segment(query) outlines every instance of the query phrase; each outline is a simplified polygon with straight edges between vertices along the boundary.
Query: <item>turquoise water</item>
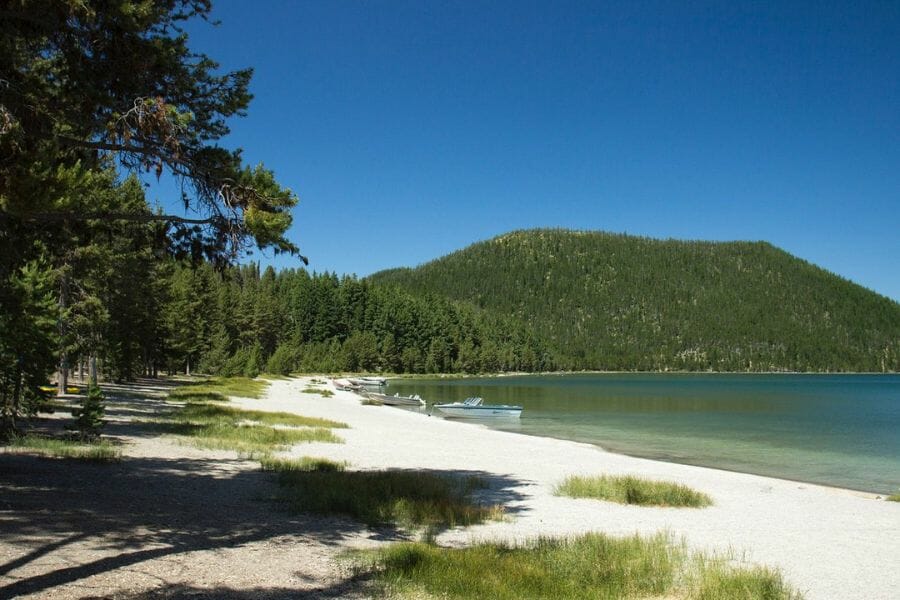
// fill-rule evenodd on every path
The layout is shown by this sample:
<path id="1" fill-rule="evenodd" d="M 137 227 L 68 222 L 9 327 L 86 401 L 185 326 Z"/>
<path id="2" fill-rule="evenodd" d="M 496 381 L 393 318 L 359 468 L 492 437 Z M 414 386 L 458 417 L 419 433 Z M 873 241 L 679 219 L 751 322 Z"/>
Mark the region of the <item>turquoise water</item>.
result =
<path id="1" fill-rule="evenodd" d="M 489 427 L 596 444 L 610 451 L 673 462 L 707 466 L 881 493 L 894 493 L 900 489 L 900 375 L 728 375 L 694 374 L 594 374 L 588 375 L 528 376 L 442 380 L 392 380 L 388 387 L 389 393 L 419 394 L 431 404 L 459 400 L 475 395 L 484 397 L 486 403 L 519 404 L 525 408 L 520 422 L 485 422 Z"/>

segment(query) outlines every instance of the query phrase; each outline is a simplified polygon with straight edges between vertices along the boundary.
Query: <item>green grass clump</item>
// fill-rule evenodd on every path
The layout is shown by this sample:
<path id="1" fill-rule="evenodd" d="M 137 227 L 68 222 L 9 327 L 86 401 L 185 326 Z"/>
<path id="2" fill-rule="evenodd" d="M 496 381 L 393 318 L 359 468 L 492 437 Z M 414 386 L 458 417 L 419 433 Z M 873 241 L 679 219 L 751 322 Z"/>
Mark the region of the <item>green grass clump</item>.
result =
<path id="1" fill-rule="evenodd" d="M 279 474 L 279 482 L 282 488 L 282 499 L 296 511 L 346 515 L 371 525 L 393 524 L 412 529 L 424 528 L 433 530 L 438 528 L 474 524 L 502 517 L 502 510 L 495 506 L 481 506 L 472 502 L 468 495 L 483 483 L 475 478 L 460 478 L 413 471 L 311 471 L 281 470 Z"/>
<path id="2" fill-rule="evenodd" d="M 96 462 L 111 462 L 120 460 L 122 455 L 121 449 L 117 447 L 107 440 L 99 440 L 90 443 L 32 435 L 28 435 L 13 438 L 8 445 L 21 451 L 32 452 L 50 457 L 82 460 Z"/>
<path id="3" fill-rule="evenodd" d="M 201 448 L 212 449 L 234 450 L 243 455 L 249 456 L 266 455 L 279 450 L 284 450 L 297 443 L 312 442 L 323 442 L 340 443 L 344 441 L 332 432 L 331 428 L 347 428 L 346 424 L 330 420 L 307 417 L 290 413 L 238 409 L 218 404 L 189 402 L 174 413 L 166 427 L 169 432 L 188 437 L 191 443 Z"/>
<path id="4" fill-rule="evenodd" d="M 290 458 L 283 458 L 267 456 L 260 460 L 261 466 L 264 471 L 277 472 L 335 472 L 342 471 L 347 467 L 347 462 L 338 462 L 323 458 L 312 457 Z"/>
<path id="5" fill-rule="evenodd" d="M 171 392 L 167 398 L 176 401 L 225 401 L 228 396 L 252 398 L 261 398 L 271 383 L 264 380 L 239 377 L 232 378 L 213 378 L 201 381 L 183 384 Z"/>
<path id="6" fill-rule="evenodd" d="M 542 539 L 519 545 L 486 542 L 463 548 L 446 548 L 424 543 L 400 543 L 362 555 L 370 560 L 357 563 L 361 570 L 371 573 L 385 595 L 416 598 L 571 599 L 661 598 L 687 600 L 798 600 L 803 597 L 787 585 L 779 572 L 761 567 L 731 567 L 725 560 L 689 556 L 684 544 L 674 544 L 666 533 L 648 537 L 634 536 L 619 538 L 600 533 L 589 533 L 570 539 Z"/>
<path id="7" fill-rule="evenodd" d="M 328 389 L 322 389 L 309 386 L 302 390 L 302 393 L 311 394 L 317 394 L 325 398 L 333 397 L 334 393 Z"/>
<path id="8" fill-rule="evenodd" d="M 320 428 L 280 429 L 262 426 L 225 424 L 199 427 L 189 434 L 191 443 L 199 448 L 237 451 L 240 455 L 249 457 L 264 456 L 274 451 L 285 450 L 294 444 L 314 442 L 343 443 L 342 439 L 334 434 L 330 429 Z"/>
<path id="9" fill-rule="evenodd" d="M 663 533 L 646 539 L 638 536 L 617 538 L 597 533 L 591 533 L 572 539 L 544 539 L 518 546 L 496 543 L 480 543 L 467 548 L 452 549 L 421 543 L 399 543 L 377 552 L 371 568 L 379 582 L 391 593 L 430 597 L 511 599 L 530 598 L 559 599 L 610 598 L 660 596 L 674 586 L 685 553 L 680 547 L 674 546 Z"/>
<path id="10" fill-rule="evenodd" d="M 742 568 L 729 566 L 721 560 L 700 557 L 695 562 L 693 571 L 688 578 L 691 582 L 688 597 L 692 600 L 800 600 L 802 596 L 790 587 L 779 572 L 760 566 Z"/>
<path id="11" fill-rule="evenodd" d="M 886 500 L 889 501 L 896 502 L 900 502 L 900 493 L 896 493 L 886 497 Z"/>
<path id="12" fill-rule="evenodd" d="M 642 479 L 631 476 L 601 476 L 591 477 L 571 476 L 556 488 L 556 494 L 578 498 L 591 498 L 627 504 L 650 506 L 693 507 L 705 507 L 712 504 L 712 499 L 707 495 L 680 484 Z"/>
<path id="13" fill-rule="evenodd" d="M 362 399 L 360 403 L 363 405 L 379 406 L 383 406 L 384 403 L 380 400 L 372 398 L 366 398 Z"/>

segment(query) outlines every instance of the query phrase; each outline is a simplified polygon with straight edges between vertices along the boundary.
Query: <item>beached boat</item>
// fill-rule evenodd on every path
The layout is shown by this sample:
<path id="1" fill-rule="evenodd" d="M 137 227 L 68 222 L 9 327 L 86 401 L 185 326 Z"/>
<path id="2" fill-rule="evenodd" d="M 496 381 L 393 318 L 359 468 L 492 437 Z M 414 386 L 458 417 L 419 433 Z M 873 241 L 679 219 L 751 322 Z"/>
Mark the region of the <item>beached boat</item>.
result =
<path id="1" fill-rule="evenodd" d="M 352 391 L 357 391 L 362 387 L 354 383 L 350 380 L 345 378 L 336 378 L 332 379 L 332 383 L 337 390 Z"/>
<path id="2" fill-rule="evenodd" d="M 406 396 L 401 396 L 398 394 L 390 395 L 372 392 L 366 392 L 365 396 L 373 400 L 380 402 L 385 405 L 392 406 L 425 406 L 426 404 L 424 400 L 418 395 Z"/>
<path id="3" fill-rule="evenodd" d="M 458 402 L 441 404 L 436 404 L 433 406 L 446 416 L 458 418 L 492 418 L 496 417 L 519 418 L 523 409 L 520 405 L 495 405 L 483 404 L 482 398 L 478 397 L 471 397 L 462 402 Z"/>
<path id="4" fill-rule="evenodd" d="M 367 376 L 365 377 L 349 378 L 350 382 L 356 385 L 365 386 L 378 386 L 378 387 L 386 385 L 386 379 L 382 377 Z"/>

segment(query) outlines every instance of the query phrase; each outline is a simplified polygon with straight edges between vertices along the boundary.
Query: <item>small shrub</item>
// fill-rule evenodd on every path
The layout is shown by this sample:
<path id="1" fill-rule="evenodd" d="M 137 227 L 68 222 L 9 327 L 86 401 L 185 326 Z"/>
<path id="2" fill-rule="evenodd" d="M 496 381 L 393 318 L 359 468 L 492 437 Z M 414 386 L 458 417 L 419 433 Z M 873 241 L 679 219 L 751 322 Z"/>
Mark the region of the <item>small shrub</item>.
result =
<path id="1" fill-rule="evenodd" d="M 92 440 L 98 438 L 105 424 L 103 419 L 105 411 L 104 401 L 105 397 L 99 387 L 95 385 L 91 385 L 80 407 L 73 408 L 71 412 L 72 416 L 75 417 L 75 422 L 71 428 L 77 431 L 79 437 L 83 440 Z"/>
<path id="2" fill-rule="evenodd" d="M 896 493 L 886 497 L 886 500 L 889 501 L 896 502 L 900 502 L 900 493 Z"/>
<path id="3" fill-rule="evenodd" d="M 588 477 L 571 476 L 556 488 L 556 494 L 578 498 L 591 498 L 616 502 L 624 504 L 634 504 L 648 506 L 693 507 L 697 508 L 711 505 L 712 501 L 709 496 L 683 485 L 660 481 L 646 480 L 631 476 L 610 476 Z"/>

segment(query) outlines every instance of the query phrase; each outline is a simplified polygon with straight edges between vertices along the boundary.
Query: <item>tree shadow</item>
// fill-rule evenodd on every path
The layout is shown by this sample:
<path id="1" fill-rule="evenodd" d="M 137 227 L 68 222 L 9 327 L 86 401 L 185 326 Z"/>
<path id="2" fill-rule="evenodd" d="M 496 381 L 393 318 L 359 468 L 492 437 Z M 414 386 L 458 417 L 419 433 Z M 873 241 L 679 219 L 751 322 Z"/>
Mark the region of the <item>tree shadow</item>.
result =
<path id="1" fill-rule="evenodd" d="M 0 598 L 31 594 L 49 594 L 53 588 L 113 570 L 129 568 L 144 562 L 200 550 L 219 550 L 289 536 L 335 547 L 335 552 L 361 536 L 380 541 L 408 540 L 409 534 L 389 526 L 371 528 L 347 518 L 289 512 L 278 508 L 276 477 L 261 471 L 250 461 L 234 459 L 160 458 L 127 457 L 117 464 L 96 464 L 3 453 L 0 458 L 0 541 L 26 551 L 0 565 L 0 573 L 8 583 L 0 587 Z M 212 590 L 175 586 L 136 594 L 133 598 L 182 597 L 265 598 L 299 597 L 344 597 L 361 582 L 349 579 L 333 587 L 310 591 L 270 589 L 233 590 L 226 587 Z M 515 489 L 521 482 L 481 471 L 430 471 L 445 476 L 482 478 L 487 486 L 476 492 L 478 501 L 507 505 L 521 498 Z M 95 552 L 81 563 L 38 565 L 38 559 L 72 545 L 88 543 L 104 551 L 98 559 Z M 15 571 L 28 565 L 27 573 L 17 578 Z"/>

